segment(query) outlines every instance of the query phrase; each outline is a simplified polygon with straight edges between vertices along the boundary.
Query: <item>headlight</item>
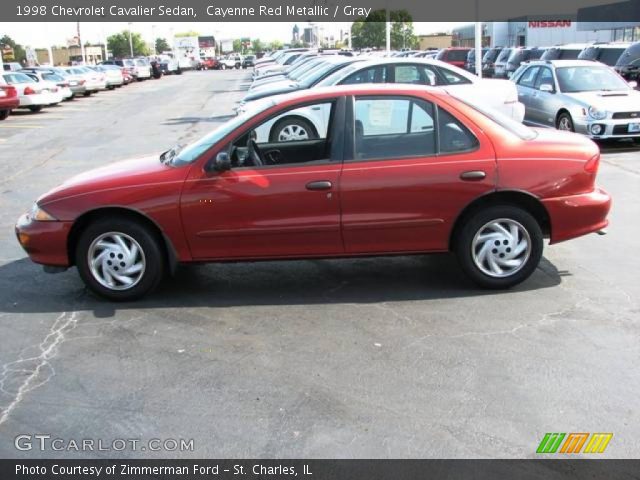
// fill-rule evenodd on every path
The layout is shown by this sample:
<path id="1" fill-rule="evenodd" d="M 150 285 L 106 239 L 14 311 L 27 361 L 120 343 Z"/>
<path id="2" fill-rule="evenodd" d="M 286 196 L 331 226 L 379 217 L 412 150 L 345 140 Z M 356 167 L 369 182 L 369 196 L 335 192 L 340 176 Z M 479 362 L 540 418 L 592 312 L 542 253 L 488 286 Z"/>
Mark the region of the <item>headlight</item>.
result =
<path id="1" fill-rule="evenodd" d="M 44 222 L 47 221 L 57 221 L 57 219 L 41 208 L 35 203 L 32 208 L 29 215 L 32 220 Z"/>
<path id="2" fill-rule="evenodd" d="M 596 119 L 596 120 L 600 120 L 604 119 L 607 115 L 607 114 L 606 110 L 601 110 L 596 107 L 591 106 L 588 110 L 588 113 L 590 117 Z"/>

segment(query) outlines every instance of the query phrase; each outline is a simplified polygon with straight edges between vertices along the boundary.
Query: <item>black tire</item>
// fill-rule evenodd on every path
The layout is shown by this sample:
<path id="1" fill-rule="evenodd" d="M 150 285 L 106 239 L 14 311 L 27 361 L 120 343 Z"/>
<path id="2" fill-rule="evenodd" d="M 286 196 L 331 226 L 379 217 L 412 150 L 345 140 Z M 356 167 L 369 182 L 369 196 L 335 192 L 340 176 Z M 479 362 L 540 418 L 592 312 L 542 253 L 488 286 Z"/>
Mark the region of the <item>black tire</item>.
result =
<path id="1" fill-rule="evenodd" d="M 183 72 L 182 69 L 178 69 L 176 72 L 177 75 L 182 75 Z"/>
<path id="2" fill-rule="evenodd" d="M 317 139 L 318 135 L 315 129 L 311 123 L 301 118 L 295 117 L 285 117 L 277 122 L 272 128 L 269 136 L 270 142 L 279 142 L 278 138 L 280 133 L 285 127 L 290 126 L 297 126 L 304 129 L 307 133 L 309 140 Z"/>
<path id="3" fill-rule="evenodd" d="M 91 96 L 93 92 L 89 91 L 85 91 L 83 94 L 83 96 L 87 97 Z"/>
<path id="4" fill-rule="evenodd" d="M 570 114 L 566 112 L 562 112 L 557 118 L 556 123 L 556 129 L 561 130 L 575 132 L 575 128 Z M 561 128 L 562 125 L 566 125 L 566 128 Z"/>
<path id="5" fill-rule="evenodd" d="M 31 106 L 27 108 L 31 111 L 31 112 L 36 113 L 40 112 L 43 108 L 42 104 L 37 106 Z"/>
<path id="6" fill-rule="evenodd" d="M 138 299 L 153 291 L 161 281 L 165 272 L 165 257 L 158 236 L 148 228 L 138 222 L 124 218 L 112 218 L 99 220 L 90 224 L 80 235 L 75 252 L 75 260 L 80 276 L 89 289 L 98 295 L 113 301 L 130 301 Z M 144 272 L 135 285 L 130 288 L 122 290 L 111 289 L 99 282 L 91 271 L 88 256 L 92 243 L 102 235 L 111 232 L 115 232 L 126 235 L 135 240 L 144 254 L 145 262 Z"/>
<path id="7" fill-rule="evenodd" d="M 10 110 L 1 110 L 0 113 L 0 121 L 4 120 L 9 116 L 10 112 Z"/>
<path id="8" fill-rule="evenodd" d="M 534 217 L 526 211 L 513 205 L 495 205 L 478 210 L 467 217 L 457 232 L 457 236 L 454 240 L 454 248 L 463 272 L 481 287 L 492 289 L 504 289 L 512 287 L 526 280 L 537 268 L 543 253 L 543 234 L 540 226 Z M 478 246 L 473 244 L 477 234 L 493 221 L 504 219 L 517 222 L 528 234 L 530 247 L 528 256 L 519 257 L 523 262 L 521 266 L 511 274 L 504 276 L 496 276 L 488 274 L 479 267 L 474 259 Z M 491 255 L 498 255 L 502 257 L 510 254 L 504 252 L 511 252 L 509 243 L 499 243 L 496 248 L 491 247 Z"/>

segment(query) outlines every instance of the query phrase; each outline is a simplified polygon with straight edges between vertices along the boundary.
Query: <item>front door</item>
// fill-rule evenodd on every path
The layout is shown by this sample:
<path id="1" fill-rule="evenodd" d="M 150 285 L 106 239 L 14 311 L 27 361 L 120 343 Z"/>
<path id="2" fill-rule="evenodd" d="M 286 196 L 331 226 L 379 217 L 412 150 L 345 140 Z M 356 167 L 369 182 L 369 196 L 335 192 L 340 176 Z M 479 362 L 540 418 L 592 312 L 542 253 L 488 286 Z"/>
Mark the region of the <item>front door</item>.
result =
<path id="1" fill-rule="evenodd" d="M 201 260 L 338 255 L 344 252 L 340 230 L 340 217 L 338 184 L 342 162 L 334 160 L 335 148 L 336 99 L 285 112 L 242 134 L 229 147 L 233 167 L 223 173 L 199 171 L 184 186 L 181 203 L 184 226 L 193 257 Z M 286 136 L 280 132 L 296 130 L 296 136 Z M 306 127 L 306 134 L 302 136 L 296 127 Z"/>

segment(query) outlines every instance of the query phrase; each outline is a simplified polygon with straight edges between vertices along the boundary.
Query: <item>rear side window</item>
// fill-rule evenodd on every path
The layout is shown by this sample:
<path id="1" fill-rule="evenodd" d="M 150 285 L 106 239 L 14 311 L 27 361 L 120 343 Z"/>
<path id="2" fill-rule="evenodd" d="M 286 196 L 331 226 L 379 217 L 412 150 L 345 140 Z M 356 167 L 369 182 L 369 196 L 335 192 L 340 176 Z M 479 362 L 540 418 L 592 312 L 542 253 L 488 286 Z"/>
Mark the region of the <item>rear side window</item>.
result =
<path id="1" fill-rule="evenodd" d="M 357 98 L 355 105 L 355 157 L 357 160 L 429 156 L 435 155 L 436 151 L 435 145 L 433 104 L 417 99 L 380 97 L 378 98 Z"/>
<path id="2" fill-rule="evenodd" d="M 455 153 L 459 153 L 475 149 L 479 144 L 477 138 L 460 122 L 451 114 L 442 108 L 438 108 L 438 124 L 439 146 L 440 152 L 450 154 Z"/>
<path id="3" fill-rule="evenodd" d="M 440 73 L 445 79 L 448 84 L 468 84 L 472 82 L 460 74 L 448 69 L 444 68 L 439 68 Z"/>

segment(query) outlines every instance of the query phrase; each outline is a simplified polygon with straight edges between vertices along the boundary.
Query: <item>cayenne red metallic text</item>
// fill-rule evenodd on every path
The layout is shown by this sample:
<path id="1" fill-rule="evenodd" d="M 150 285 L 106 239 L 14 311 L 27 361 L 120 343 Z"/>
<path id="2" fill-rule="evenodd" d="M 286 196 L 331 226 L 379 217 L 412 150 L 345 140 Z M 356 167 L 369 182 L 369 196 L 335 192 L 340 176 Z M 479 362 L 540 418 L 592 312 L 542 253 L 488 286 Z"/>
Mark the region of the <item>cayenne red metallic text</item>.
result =
<path id="1" fill-rule="evenodd" d="M 530 277 L 541 259 L 544 237 L 555 243 L 605 229 L 611 200 L 608 194 L 594 185 L 599 164 L 599 148 L 590 140 L 571 133 L 526 127 L 500 115 L 468 104 L 438 89 L 401 85 L 364 85 L 312 90 L 255 102 L 253 109 L 228 121 L 192 145 L 172 148 L 159 156 L 119 163 L 79 175 L 41 197 L 30 212 L 21 217 L 16 227 L 18 239 L 33 261 L 45 265 L 46 271 L 59 271 L 75 265 L 89 289 L 112 300 L 132 300 L 149 292 L 180 262 L 239 261 L 455 252 L 464 271 L 479 285 L 490 288 L 508 288 Z M 319 121 L 311 136 L 274 138 L 268 134 L 279 120 L 312 110 Z"/>

